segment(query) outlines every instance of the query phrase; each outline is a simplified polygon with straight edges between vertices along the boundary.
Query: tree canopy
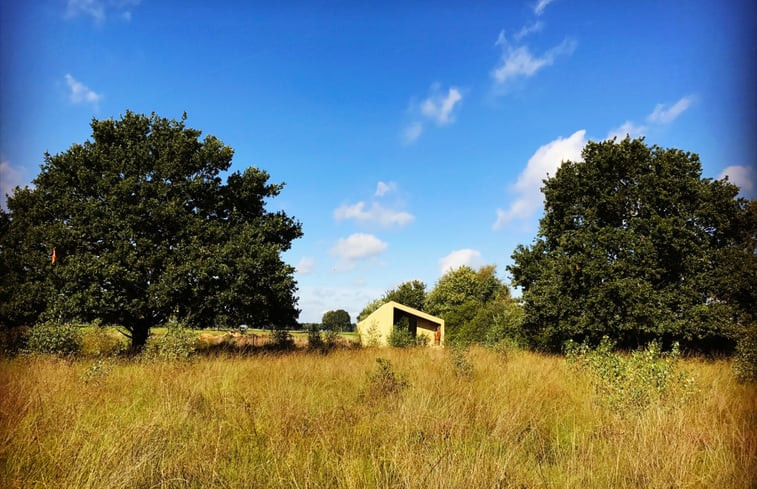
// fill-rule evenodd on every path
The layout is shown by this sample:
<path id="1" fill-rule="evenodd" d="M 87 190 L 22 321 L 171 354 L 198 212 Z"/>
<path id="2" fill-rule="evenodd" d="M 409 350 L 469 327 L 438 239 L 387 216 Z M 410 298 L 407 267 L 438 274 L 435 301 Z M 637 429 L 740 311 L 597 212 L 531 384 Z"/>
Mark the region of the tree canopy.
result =
<path id="1" fill-rule="evenodd" d="M 358 321 L 362 320 L 385 303 L 392 301 L 423 311 L 425 307 L 426 293 L 426 284 L 418 279 L 404 282 L 395 288 L 389 290 L 381 297 L 367 304 L 358 316 Z"/>
<path id="2" fill-rule="evenodd" d="M 323 315 L 321 325 L 323 329 L 336 332 L 351 330 L 351 320 L 348 312 L 342 309 L 337 309 L 339 310 L 328 311 Z"/>
<path id="3" fill-rule="evenodd" d="M 0 268 L 4 274 L 0 286 L 0 322 L 7 324 L 32 324 L 43 318 L 93 320 L 122 325 L 128 330 L 136 349 L 145 343 L 150 328 L 174 316 L 194 325 L 233 325 L 243 323 L 256 327 L 295 325 L 297 315 L 293 268 L 282 261 L 281 256 L 302 233 L 300 224 L 283 212 L 266 212 L 266 200 L 279 194 L 284 184 L 269 184 L 267 172 L 254 167 L 227 175 L 225 184 L 220 176 L 231 166 L 233 150 L 211 135 L 200 140 L 201 131 L 184 126 L 186 115 L 179 121 L 127 112 L 120 120 L 92 120 L 92 139 L 55 155 L 45 154 L 44 162 L 32 188 L 18 188 L 8 200 L 8 212 L 0 215 Z"/>
<path id="4" fill-rule="evenodd" d="M 426 299 L 426 308 L 429 313 L 444 318 L 447 338 L 451 341 L 466 343 L 488 341 L 491 336 L 493 341 L 503 338 L 493 338 L 495 329 L 505 331 L 505 326 L 498 323 L 500 316 L 504 317 L 511 307 L 517 307 L 510 298 L 509 289 L 496 275 L 496 265 L 487 265 L 475 270 L 465 265 L 446 272 L 429 293 Z M 514 315 L 508 313 L 508 318 Z"/>
<path id="5" fill-rule="evenodd" d="M 509 268 L 516 285 L 522 286 L 525 311 L 524 330 L 534 346 L 556 351 L 566 339 L 596 342 L 606 334 L 623 346 L 637 346 L 653 339 L 680 340 L 701 348 L 721 347 L 733 339 L 733 324 L 754 318 L 755 292 L 755 205 L 737 197 L 738 188 L 724 180 L 702 179 L 699 156 L 678 150 L 647 146 L 642 139 L 619 141 L 589 142 L 582 152 L 583 162 L 564 161 L 554 177 L 544 180 L 545 211 L 535 242 L 529 246 L 518 246 L 512 256 L 514 262 Z"/>

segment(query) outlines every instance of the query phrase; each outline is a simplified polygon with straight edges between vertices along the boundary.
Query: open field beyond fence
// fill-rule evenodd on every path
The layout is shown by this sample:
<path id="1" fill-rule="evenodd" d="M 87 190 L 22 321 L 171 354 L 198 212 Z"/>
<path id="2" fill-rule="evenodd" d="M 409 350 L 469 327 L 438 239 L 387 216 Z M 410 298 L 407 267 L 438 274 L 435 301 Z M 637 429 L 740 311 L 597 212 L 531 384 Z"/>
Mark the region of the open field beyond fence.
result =
<path id="1" fill-rule="evenodd" d="M 518 351 L 499 352 L 482 348 L 456 354 L 440 349 L 350 349 L 325 354 L 300 352 L 275 354 L 199 356 L 188 362 L 147 361 L 132 358 L 62 359 L 50 356 L 23 356 L 0 359 L 0 487 L 140 488 L 181 487 L 362 487 L 665 488 L 754 488 L 757 470 L 757 388 L 735 382 L 729 361 L 682 360 L 696 387 L 683 404 L 659 399 L 638 410 L 605 403 L 587 374 L 562 358 Z"/>

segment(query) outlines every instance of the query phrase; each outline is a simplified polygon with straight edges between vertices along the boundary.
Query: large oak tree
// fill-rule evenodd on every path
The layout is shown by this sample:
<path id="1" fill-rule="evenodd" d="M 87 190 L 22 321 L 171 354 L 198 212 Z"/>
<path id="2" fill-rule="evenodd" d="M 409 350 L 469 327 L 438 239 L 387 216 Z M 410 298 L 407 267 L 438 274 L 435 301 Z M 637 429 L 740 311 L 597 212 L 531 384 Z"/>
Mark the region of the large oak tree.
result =
<path id="1" fill-rule="evenodd" d="M 652 339 L 679 340 L 703 349 L 726 347 L 734 339 L 736 327 L 748 325 L 755 317 L 757 270 L 755 259 L 755 205 L 737 196 L 739 188 L 725 180 L 702 179 L 699 156 L 678 150 L 647 146 L 642 139 L 589 143 L 582 152 L 583 162 L 565 161 L 554 176 L 544 181 L 545 214 L 540 223 L 537 239 L 529 246 L 518 246 L 513 255 L 514 264 L 509 267 L 516 285 L 522 286 L 525 309 L 524 330 L 535 346 L 555 350 L 567 339 L 596 342 L 605 334 L 626 346 L 636 346 Z"/>
<path id="2" fill-rule="evenodd" d="M 211 135 L 200 139 L 201 131 L 184 126 L 186 115 L 179 121 L 127 112 L 120 120 L 92 120 L 92 139 L 53 156 L 48 153 L 32 188 L 17 189 L 8 200 L 8 212 L 0 215 L 0 321 L 6 325 L 31 324 L 45 318 L 59 320 L 100 320 L 127 328 L 134 349 L 144 345 L 150 329 L 174 316 L 195 326 L 246 324 L 256 327 L 295 325 L 297 316 L 293 268 L 282 261 L 281 255 L 301 233 L 301 225 L 283 212 L 266 211 L 266 200 L 279 194 L 284 184 L 269 184 L 269 174 L 254 167 L 222 177 L 231 165 L 233 150 Z M 55 264 L 50 258 L 55 249 Z"/>

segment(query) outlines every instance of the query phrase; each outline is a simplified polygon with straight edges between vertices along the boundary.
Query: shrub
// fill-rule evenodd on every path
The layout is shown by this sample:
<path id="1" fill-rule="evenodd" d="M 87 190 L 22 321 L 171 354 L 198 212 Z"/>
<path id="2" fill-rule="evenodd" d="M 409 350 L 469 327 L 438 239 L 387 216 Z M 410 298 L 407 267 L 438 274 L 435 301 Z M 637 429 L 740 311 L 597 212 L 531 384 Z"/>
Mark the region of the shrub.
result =
<path id="1" fill-rule="evenodd" d="M 28 340 L 27 345 L 28 350 L 34 353 L 65 355 L 73 355 L 80 352 L 82 345 L 82 331 L 80 325 L 68 323 L 60 324 L 51 321 L 47 321 L 36 325 L 31 329 Z"/>
<path id="2" fill-rule="evenodd" d="M 742 382 L 752 382 L 757 381 L 757 324 L 751 324 L 745 330 L 740 337 L 736 347 L 736 354 L 734 360 L 734 371 L 738 380 Z"/>
<path id="3" fill-rule="evenodd" d="M 472 380 L 474 372 L 472 363 L 467 356 L 467 349 L 459 344 L 454 344 L 448 349 L 449 353 L 449 358 L 455 375 L 460 378 L 467 380 Z"/>
<path id="4" fill-rule="evenodd" d="M 408 387 L 409 383 L 405 376 L 395 371 L 390 361 L 380 357 L 376 359 L 376 370 L 368 374 L 367 384 L 362 397 L 368 400 L 376 400 L 398 394 Z"/>
<path id="5" fill-rule="evenodd" d="M 179 360 L 189 360 L 197 351 L 197 338 L 195 334 L 181 323 L 171 321 L 167 326 L 167 332 L 163 335 L 151 335 L 147 342 L 144 351 L 145 358 L 159 360 L 166 360 L 170 361 Z"/>
<path id="6" fill-rule="evenodd" d="M 679 405 L 684 403 L 695 390 L 693 378 L 685 371 L 679 370 L 678 363 L 680 353 L 676 342 L 670 352 L 662 352 L 660 342 L 651 341 L 646 348 L 633 351 L 630 355 L 621 354 L 614 351 L 616 344 L 605 335 L 595 350 L 585 344 L 567 343 L 565 349 L 568 360 L 575 365 L 590 372 L 593 384 L 601 402 L 618 411 L 638 411 L 654 403 Z"/>
<path id="7" fill-rule="evenodd" d="M 283 329 L 272 329 L 270 336 L 271 342 L 271 346 L 275 349 L 287 350 L 294 348 L 294 339 L 289 330 Z"/>
<path id="8" fill-rule="evenodd" d="M 312 350 L 322 349 L 324 346 L 324 342 L 321 333 L 320 329 L 316 323 L 312 323 L 308 325 L 307 334 L 308 348 Z"/>

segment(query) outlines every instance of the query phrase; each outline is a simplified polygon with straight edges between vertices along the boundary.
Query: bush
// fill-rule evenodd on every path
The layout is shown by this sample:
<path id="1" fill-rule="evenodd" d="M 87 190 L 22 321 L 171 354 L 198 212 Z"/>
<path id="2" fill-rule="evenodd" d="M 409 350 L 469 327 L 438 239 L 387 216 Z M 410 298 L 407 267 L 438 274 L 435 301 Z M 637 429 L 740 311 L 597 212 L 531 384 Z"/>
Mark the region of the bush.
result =
<path id="1" fill-rule="evenodd" d="M 81 351 L 82 343 L 82 331 L 80 325 L 68 323 L 64 324 L 58 324 L 51 321 L 47 321 L 36 325 L 31 329 L 28 340 L 27 345 L 28 350 L 34 353 L 65 355 L 75 355 Z"/>
<path id="2" fill-rule="evenodd" d="M 679 371 L 678 364 L 680 353 L 676 342 L 670 352 L 662 352 L 660 343 L 656 341 L 650 342 L 646 348 L 633 351 L 630 355 L 615 353 L 615 343 L 605 335 L 596 349 L 592 349 L 585 344 L 567 343 L 565 349 L 568 361 L 590 373 L 593 384 L 601 402 L 615 410 L 637 412 L 653 403 L 679 405 L 685 403 L 695 390 L 694 381 L 686 371 Z"/>
<path id="3" fill-rule="evenodd" d="M 467 349 L 459 344 L 453 344 L 449 349 L 449 358 L 455 375 L 460 378 L 467 380 L 472 380 L 474 375 L 473 364 L 467 356 Z"/>
<path id="4" fill-rule="evenodd" d="M 187 360 L 197 353 L 198 341 L 196 335 L 182 324 L 173 321 L 167 325 L 167 332 L 163 335 L 151 335 L 147 342 L 143 353 L 146 359 L 175 361 L 176 360 Z"/>
<path id="5" fill-rule="evenodd" d="M 312 350 L 316 350 L 324 348 L 324 343 L 322 335 L 318 324 L 314 323 L 308 324 L 307 333 L 308 348 Z"/>
<path id="6" fill-rule="evenodd" d="M 271 341 L 271 346 L 275 349 L 287 350 L 294 348 L 294 339 L 289 330 L 283 329 L 275 329 L 271 331 L 270 337 Z"/>
<path id="7" fill-rule="evenodd" d="M 376 370 L 368 374 L 367 385 L 363 393 L 362 397 L 367 400 L 376 400 L 391 396 L 398 394 L 408 387 L 409 383 L 405 376 L 395 371 L 390 361 L 380 357 L 376 359 Z"/>
<path id="8" fill-rule="evenodd" d="M 738 380 L 742 382 L 752 382 L 757 381 L 757 324 L 751 324 L 745 330 L 740 337 L 736 347 L 736 354 L 734 360 L 734 371 Z"/>
<path id="9" fill-rule="evenodd" d="M 4 327 L 0 328 L 0 354 L 12 356 L 17 354 L 26 349 L 30 330 L 26 325 L 22 327 Z"/>

